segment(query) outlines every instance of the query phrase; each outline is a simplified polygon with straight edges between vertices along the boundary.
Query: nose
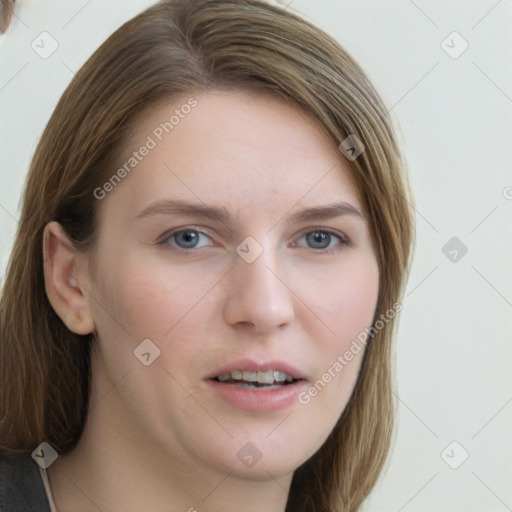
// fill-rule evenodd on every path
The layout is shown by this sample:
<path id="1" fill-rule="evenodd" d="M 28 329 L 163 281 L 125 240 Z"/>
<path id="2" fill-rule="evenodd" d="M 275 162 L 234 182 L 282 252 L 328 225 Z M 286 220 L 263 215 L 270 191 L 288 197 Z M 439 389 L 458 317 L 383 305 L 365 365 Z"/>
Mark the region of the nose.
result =
<path id="1" fill-rule="evenodd" d="M 229 273 L 228 295 L 224 310 L 224 319 L 228 324 L 238 328 L 248 329 L 257 334 L 268 334 L 291 323 L 295 315 L 293 300 L 293 295 L 287 285 L 285 276 L 281 275 L 279 262 L 270 250 L 265 249 L 261 255 L 252 263 L 248 263 L 237 255 L 233 270 Z"/>

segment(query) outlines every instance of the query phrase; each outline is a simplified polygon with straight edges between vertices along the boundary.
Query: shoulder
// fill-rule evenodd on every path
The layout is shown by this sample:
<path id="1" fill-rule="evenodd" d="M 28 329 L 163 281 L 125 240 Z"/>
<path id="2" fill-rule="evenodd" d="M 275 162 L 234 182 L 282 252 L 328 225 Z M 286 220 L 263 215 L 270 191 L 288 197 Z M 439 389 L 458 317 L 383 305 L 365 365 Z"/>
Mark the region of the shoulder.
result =
<path id="1" fill-rule="evenodd" d="M 32 458 L 30 454 L 18 454 L 0 450 L 0 512 L 50 512 L 50 508 L 38 465 Z"/>

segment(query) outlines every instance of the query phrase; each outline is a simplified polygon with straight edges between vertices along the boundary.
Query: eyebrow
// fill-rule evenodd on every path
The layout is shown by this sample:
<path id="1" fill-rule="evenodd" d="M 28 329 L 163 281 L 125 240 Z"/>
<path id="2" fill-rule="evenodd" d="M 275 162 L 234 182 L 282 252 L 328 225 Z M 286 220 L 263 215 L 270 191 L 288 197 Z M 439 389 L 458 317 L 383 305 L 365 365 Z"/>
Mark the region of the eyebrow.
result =
<path id="1" fill-rule="evenodd" d="M 232 223 L 232 217 L 228 210 L 222 206 L 214 206 L 193 202 L 184 201 L 179 199 L 165 199 L 157 202 L 149 206 L 136 216 L 136 219 L 140 219 L 160 215 L 184 215 L 216 221 L 227 225 Z M 334 202 L 326 205 L 308 208 L 290 215 L 285 215 L 280 221 L 284 219 L 290 222 L 306 222 L 327 220 L 336 217 L 347 215 L 355 216 L 364 221 L 364 216 L 358 208 L 346 202 Z"/>

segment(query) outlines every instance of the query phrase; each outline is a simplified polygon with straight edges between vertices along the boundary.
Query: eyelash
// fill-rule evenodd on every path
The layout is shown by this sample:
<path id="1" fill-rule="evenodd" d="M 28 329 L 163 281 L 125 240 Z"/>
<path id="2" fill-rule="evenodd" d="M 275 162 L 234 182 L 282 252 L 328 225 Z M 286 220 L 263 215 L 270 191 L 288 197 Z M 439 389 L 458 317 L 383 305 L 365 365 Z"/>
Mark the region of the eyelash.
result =
<path id="1" fill-rule="evenodd" d="M 310 228 L 309 230 L 302 233 L 299 238 L 300 239 L 311 233 L 320 233 L 327 234 L 338 239 L 339 243 L 333 248 L 328 249 L 305 247 L 311 249 L 316 252 L 327 254 L 340 251 L 345 247 L 351 247 L 353 244 L 347 236 L 339 232 L 330 229 L 322 228 Z M 157 245 L 169 245 L 174 249 L 180 250 L 186 252 L 202 249 L 200 248 L 183 248 L 176 245 L 171 245 L 170 242 L 173 237 L 182 233 L 191 232 L 197 233 L 205 236 L 211 239 L 210 236 L 200 229 L 190 227 L 188 228 L 180 228 L 167 233 L 157 241 Z"/>

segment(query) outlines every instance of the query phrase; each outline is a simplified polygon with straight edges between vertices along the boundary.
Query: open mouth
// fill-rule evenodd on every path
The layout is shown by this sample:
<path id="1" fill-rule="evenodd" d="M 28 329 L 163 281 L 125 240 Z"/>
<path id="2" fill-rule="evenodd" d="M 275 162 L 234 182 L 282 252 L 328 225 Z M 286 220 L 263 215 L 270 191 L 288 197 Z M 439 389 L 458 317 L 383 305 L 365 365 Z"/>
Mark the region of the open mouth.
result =
<path id="1" fill-rule="evenodd" d="M 211 379 L 224 384 L 234 385 L 240 387 L 253 389 L 257 388 L 276 389 L 295 383 L 303 379 L 296 379 L 292 376 L 284 372 L 278 370 L 254 371 L 249 371 L 235 370 L 230 373 L 224 373 Z"/>
<path id="2" fill-rule="evenodd" d="M 271 413 L 284 410 L 296 403 L 298 392 L 307 385 L 308 378 L 301 370 L 283 361 L 278 360 L 261 362 L 246 359 L 234 362 L 218 369 L 206 379 L 215 395 L 238 409 L 252 412 L 265 413 Z"/>

